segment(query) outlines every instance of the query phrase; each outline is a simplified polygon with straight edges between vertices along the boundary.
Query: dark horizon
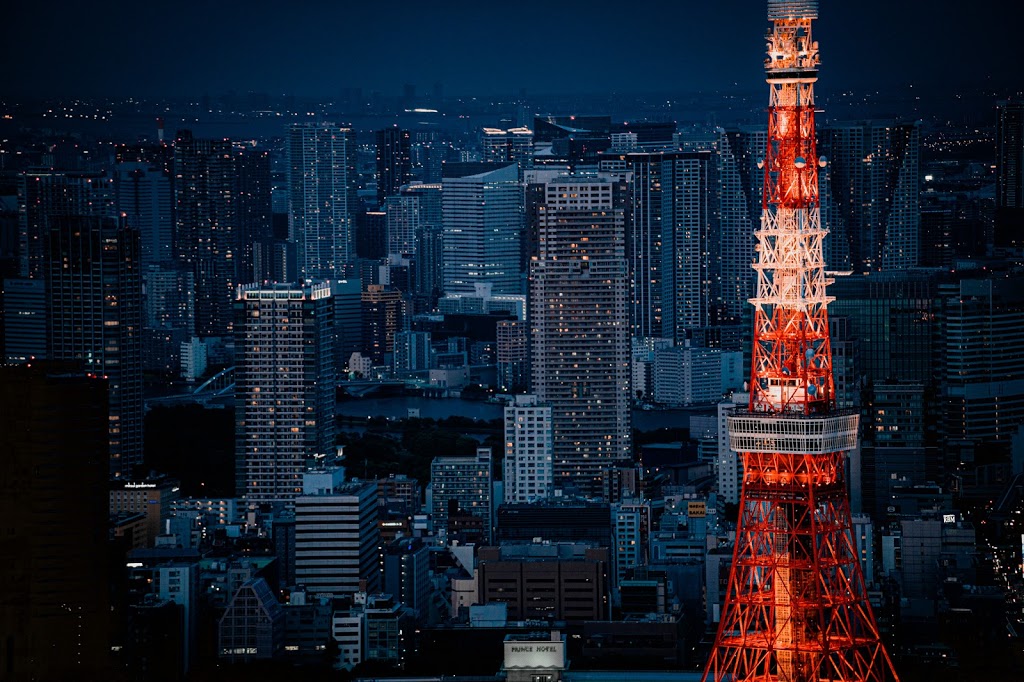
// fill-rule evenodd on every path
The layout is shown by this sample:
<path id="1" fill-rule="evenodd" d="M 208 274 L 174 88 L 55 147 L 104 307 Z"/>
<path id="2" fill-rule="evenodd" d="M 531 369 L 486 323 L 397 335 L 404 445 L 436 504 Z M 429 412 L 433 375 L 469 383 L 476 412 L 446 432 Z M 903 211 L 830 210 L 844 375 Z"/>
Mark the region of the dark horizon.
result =
<path id="1" fill-rule="evenodd" d="M 767 25 L 764 0 L 718 5 L 653 2 L 627 13 L 621 4 L 600 0 L 582 8 L 526 0 L 514 9 L 459 0 L 434 8 L 401 0 L 390 4 L 390 12 L 375 6 L 314 2 L 297 9 L 265 1 L 217 3 L 182 2 L 167 11 L 153 5 L 115 0 L 101 7 L 65 2 L 15 5 L 7 11 L 10 34 L 0 50 L 13 75 L 4 94 L 9 97 L 176 97 L 236 91 L 332 98 L 349 87 L 396 97 L 410 83 L 419 96 L 430 96 L 437 83 L 448 97 L 560 93 L 565 94 L 747 91 L 762 87 L 763 38 Z M 822 48 L 822 78 L 830 92 L 888 90 L 913 85 L 927 95 L 984 87 L 1000 92 L 1021 87 L 1015 66 L 1024 61 L 1024 46 L 1014 35 L 1014 22 L 1000 21 L 1001 3 L 982 0 L 969 12 L 948 0 L 892 6 L 872 0 L 857 4 L 821 2 L 814 33 Z"/>

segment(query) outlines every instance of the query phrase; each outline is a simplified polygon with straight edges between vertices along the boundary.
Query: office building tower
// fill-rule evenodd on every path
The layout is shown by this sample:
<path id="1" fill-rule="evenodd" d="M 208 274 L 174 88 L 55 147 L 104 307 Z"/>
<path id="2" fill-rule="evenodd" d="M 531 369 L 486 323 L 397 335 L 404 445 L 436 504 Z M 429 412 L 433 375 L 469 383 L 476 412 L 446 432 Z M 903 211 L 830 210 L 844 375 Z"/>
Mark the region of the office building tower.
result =
<path id="1" fill-rule="evenodd" d="M 339 483 L 328 488 L 317 490 L 308 488 L 295 499 L 295 581 L 312 593 L 327 593 L 337 596 L 350 595 L 360 591 L 373 592 L 379 591 L 381 583 L 380 567 L 377 492 L 376 484 L 372 481 Z"/>
<path id="2" fill-rule="evenodd" d="M 518 393 L 527 389 L 529 377 L 529 365 L 528 328 L 526 321 L 514 320 L 501 320 L 496 323 L 496 332 L 498 387 L 501 391 L 509 393 Z"/>
<path id="3" fill-rule="evenodd" d="M 232 307 L 237 279 L 238 233 L 237 229 L 236 174 L 231 142 L 226 139 L 216 140 L 195 138 L 190 131 L 184 130 L 178 133 L 175 143 L 175 248 L 179 262 L 191 270 L 193 274 L 196 332 L 200 337 L 228 335 L 233 322 Z"/>
<path id="4" fill-rule="evenodd" d="M 237 252 L 238 284 L 260 283 L 273 278 L 273 271 L 270 265 L 273 246 L 271 165 L 268 151 L 246 148 L 234 150 L 236 173 L 235 199 L 236 203 L 238 254 Z"/>
<path id="5" fill-rule="evenodd" d="M 421 229 L 419 197 L 402 194 L 395 194 L 386 198 L 383 205 L 386 215 L 386 238 L 388 255 L 409 256 L 416 256 L 417 237 Z"/>
<path id="6" fill-rule="evenodd" d="M 547 183 L 544 206 L 540 207 L 538 256 L 531 262 L 531 285 L 532 389 L 539 401 L 551 405 L 554 430 L 554 488 L 576 487 L 583 495 L 601 496 L 603 471 L 632 459 L 631 432 L 630 340 L 624 218 L 622 210 L 613 208 L 612 183 L 606 180 L 564 178 Z"/>
<path id="7" fill-rule="evenodd" d="M 348 360 L 352 353 L 362 349 L 362 288 L 360 280 L 355 279 L 347 280 L 332 280 L 330 284 L 334 306 L 334 329 L 333 333 L 336 375 L 340 378 L 346 369 Z"/>
<path id="8" fill-rule="evenodd" d="M 652 520 L 650 503 L 635 500 L 617 502 L 611 506 L 613 540 L 612 557 L 615 589 L 638 567 L 647 565 L 649 558 L 649 546 Z"/>
<path id="9" fill-rule="evenodd" d="M 832 124 L 822 128 L 820 154 L 829 161 L 826 165 L 831 202 L 824 210 L 826 225 L 831 231 L 827 264 L 830 270 L 862 272 L 875 271 L 898 271 L 919 265 L 920 123 L 879 120 Z"/>
<path id="10" fill-rule="evenodd" d="M 491 283 L 493 294 L 521 294 L 524 290 L 524 279 L 520 269 L 520 246 L 523 228 L 523 199 L 516 165 L 509 165 L 462 177 L 445 177 L 442 183 L 443 245 L 443 288 L 445 294 L 474 293 L 476 283 Z"/>
<path id="11" fill-rule="evenodd" d="M 346 277 L 353 261 L 353 240 L 356 216 L 359 212 L 357 196 L 356 144 L 354 131 L 327 122 L 295 124 L 288 129 L 287 142 L 289 169 L 289 240 L 295 244 L 298 269 L 303 279 L 341 279 Z"/>
<path id="12" fill-rule="evenodd" d="M 111 613 L 108 601 L 107 506 L 107 483 L 109 472 L 107 380 L 86 376 L 77 367 L 36 362 L 30 366 L 0 367 L 0 483 L 0 512 L 5 524 L 0 539 L 0 665 L 5 680 L 112 679 L 113 673 L 109 666 Z"/>
<path id="13" fill-rule="evenodd" d="M 168 265 L 174 262 L 174 235 L 172 177 L 163 164 L 133 161 L 115 163 L 113 170 L 113 185 L 117 212 L 125 218 L 128 225 L 140 233 L 140 263 L 144 270 L 154 264 Z"/>
<path id="14" fill-rule="evenodd" d="M 997 103 L 996 149 L 996 245 L 1020 248 L 1024 243 L 1024 103 L 1017 100 L 1008 100 Z"/>
<path id="15" fill-rule="evenodd" d="M 401 292 L 378 284 L 369 284 L 362 293 L 362 344 L 360 350 L 371 358 L 372 362 L 377 365 L 389 363 L 394 349 L 394 338 L 396 333 L 406 327 L 406 304 Z"/>
<path id="16" fill-rule="evenodd" d="M 333 344 L 334 309 L 330 286 L 324 282 L 301 287 L 287 284 L 252 285 L 239 288 L 236 309 L 235 351 L 236 355 L 236 494 L 254 502 L 289 501 L 301 493 L 303 472 L 309 459 L 335 453 L 335 372 Z"/>
<path id="17" fill-rule="evenodd" d="M 139 234 L 119 220 L 111 218 L 64 217 L 49 220 L 47 286 L 47 358 L 81 363 L 85 372 L 108 378 L 109 384 L 110 473 L 112 477 L 128 477 L 143 459 L 142 282 L 139 264 Z"/>
<path id="18" fill-rule="evenodd" d="M 375 135 L 376 149 L 377 205 L 382 207 L 385 203 L 387 198 L 398 194 L 401 187 L 408 184 L 411 180 L 411 136 L 409 130 L 401 130 L 396 126 L 376 131 Z"/>
<path id="19" fill-rule="evenodd" d="M 415 230 L 412 234 L 411 251 L 413 264 L 411 288 L 414 313 L 432 311 L 441 292 L 443 277 L 443 230 L 442 207 L 442 186 L 439 182 L 435 184 L 411 184 L 401 189 L 401 196 L 408 201 L 414 201 L 417 210 Z"/>
<path id="20" fill-rule="evenodd" d="M 934 347 L 939 316 L 938 287 L 934 274 L 917 271 L 837 276 L 829 291 L 837 297 L 830 305 L 830 311 L 848 320 L 850 336 L 856 340 L 855 353 L 857 372 L 871 382 L 897 381 L 919 383 L 928 383 L 933 375 L 936 355 Z"/>
<path id="21" fill-rule="evenodd" d="M 497 163 L 516 163 L 522 169 L 533 167 L 534 143 L 533 133 L 529 128 L 523 127 L 507 129 L 483 128 L 480 139 L 483 161 Z"/>
<path id="22" fill-rule="evenodd" d="M 869 602 L 864 579 L 850 532 L 852 524 L 845 474 L 847 455 L 857 447 L 858 415 L 837 412 L 832 375 L 826 288 L 830 281 L 825 275 L 818 191 L 814 91 L 820 57 L 811 33 L 818 6 L 813 0 L 769 0 L 766 72 L 770 93 L 761 230 L 757 230 L 757 293 L 754 299 L 754 331 L 749 405 L 727 417 L 730 445 L 742 454 L 744 474 L 734 553 L 718 630 L 704 673 L 704 679 L 763 679 L 896 680 Z"/>
<path id="23" fill-rule="evenodd" d="M 386 546 L 383 552 L 383 592 L 393 596 L 396 601 L 410 608 L 421 622 L 425 622 L 429 614 L 432 591 L 430 576 L 430 551 L 422 538 L 408 537 L 401 537 Z"/>
<path id="24" fill-rule="evenodd" d="M 504 504 L 526 503 L 548 498 L 553 495 L 553 431 L 552 410 L 550 406 L 539 404 L 535 395 L 515 395 L 513 403 L 507 405 L 504 410 L 505 454 L 503 466 Z"/>
<path id="25" fill-rule="evenodd" d="M 48 259 L 47 242 L 51 221 L 68 216 L 114 217 L 116 213 L 113 180 L 104 173 L 54 170 L 28 170 L 18 175 L 19 253 L 19 275 L 35 279 L 45 279 Z"/>
<path id="26" fill-rule="evenodd" d="M 21 364 L 33 359 L 45 359 L 47 354 L 46 317 L 46 309 L 47 301 L 45 279 L 9 278 L 2 281 L 3 287 L 0 297 L 4 347 L 3 352 L 4 362 L 11 364 Z"/>
<path id="27" fill-rule="evenodd" d="M 357 215 L 355 235 L 355 253 L 358 259 L 376 262 L 387 257 L 388 245 L 387 228 L 387 214 L 383 211 L 365 211 Z"/>
<path id="28" fill-rule="evenodd" d="M 493 493 L 492 454 L 490 448 L 478 448 L 474 457 L 447 456 L 435 457 L 431 463 L 430 494 L 431 505 L 430 511 L 435 531 L 445 529 L 451 534 L 449 523 L 450 503 L 455 502 L 460 509 L 480 519 L 486 537 L 491 539 L 493 530 Z"/>
<path id="29" fill-rule="evenodd" d="M 1019 275 L 966 279 L 941 287 L 943 316 L 938 345 L 944 361 L 939 370 L 945 417 L 943 428 L 946 438 L 961 441 L 1007 443 L 1024 420 L 1024 279 Z"/>
<path id="30" fill-rule="evenodd" d="M 149 266 L 143 270 L 144 298 L 143 363 L 146 370 L 162 372 L 177 372 L 181 362 L 180 347 L 195 336 L 194 274 L 191 270 L 158 264 Z"/>

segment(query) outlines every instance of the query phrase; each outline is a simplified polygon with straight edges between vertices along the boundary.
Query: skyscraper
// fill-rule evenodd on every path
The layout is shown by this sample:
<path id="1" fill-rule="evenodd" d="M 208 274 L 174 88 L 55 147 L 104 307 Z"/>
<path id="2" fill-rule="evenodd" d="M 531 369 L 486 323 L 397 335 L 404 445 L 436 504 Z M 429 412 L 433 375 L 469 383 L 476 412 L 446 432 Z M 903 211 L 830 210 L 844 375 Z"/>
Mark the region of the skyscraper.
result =
<path id="1" fill-rule="evenodd" d="M 738 232 L 750 233 L 743 199 L 725 136 L 716 134 L 694 151 L 640 152 L 602 155 L 601 169 L 628 180 L 627 224 L 632 333 L 636 338 L 669 338 L 680 345 L 697 330 L 739 319 L 739 292 L 749 296 L 749 261 L 754 252 L 752 242 L 744 249 Z"/>
<path id="2" fill-rule="evenodd" d="M 347 275 L 354 256 L 353 247 L 355 220 L 357 209 L 356 147 L 354 131 L 327 122 L 296 124 L 288 129 L 287 145 L 289 162 L 289 239 L 295 244 L 299 271 L 304 279 L 340 279 Z"/>
<path id="3" fill-rule="evenodd" d="M 175 195 L 176 199 L 175 248 L 179 261 L 193 271 L 196 331 L 199 336 L 223 336 L 230 332 L 233 320 L 231 309 L 237 277 L 238 234 L 237 230 L 235 172 L 232 146 L 229 140 L 197 139 L 188 130 L 178 132 L 175 144 Z"/>
<path id="4" fill-rule="evenodd" d="M 137 230 L 140 236 L 140 263 L 144 271 L 151 264 L 169 265 L 174 262 L 174 246 L 173 197 L 171 177 L 160 164 L 134 161 L 116 163 L 113 169 L 113 183 L 117 212 L 125 217 L 128 225 Z"/>
<path id="5" fill-rule="evenodd" d="M 333 347 L 333 304 L 330 287 L 326 282 L 307 286 L 280 284 L 240 286 L 236 303 L 236 493 L 255 502 L 289 501 L 302 492 L 302 474 L 310 458 L 333 454 L 335 429 L 335 369 Z"/>
<path id="6" fill-rule="evenodd" d="M 239 284 L 257 283 L 273 278 L 269 260 L 273 242 L 271 181 L 271 169 L 269 152 L 261 150 L 245 148 L 234 152 L 236 185 L 235 187 L 238 243 L 237 268 Z"/>
<path id="7" fill-rule="evenodd" d="M 388 197 L 398 194 L 401 187 L 409 183 L 411 179 L 411 138 L 409 130 L 402 130 L 395 126 L 376 131 L 377 206 L 382 207 Z"/>
<path id="8" fill-rule="evenodd" d="M 109 384 L 109 441 L 110 473 L 111 477 L 128 477 L 143 460 L 142 295 L 138 233 L 119 219 L 76 216 L 67 216 L 49 220 L 47 284 L 47 319 L 48 359 L 78 362 L 87 373 L 108 378 Z"/>
<path id="9" fill-rule="evenodd" d="M 47 249 L 47 239 L 51 221 L 64 216 L 92 216 L 113 217 L 116 213 L 113 181 L 103 173 L 50 170 L 29 170 L 18 176 L 19 231 L 19 273 L 24 277 L 44 279 L 46 274 L 48 254 Z"/>
<path id="10" fill-rule="evenodd" d="M 601 496 L 603 471 L 631 459 L 630 342 L 624 213 L 613 207 L 612 182 L 595 178 L 560 178 L 547 183 L 544 204 L 540 208 L 538 251 L 530 266 L 531 293 L 530 318 L 532 333 L 532 388 L 539 401 L 551 405 L 554 434 L 554 488 L 577 486 L 581 493 L 594 497 Z"/>
<path id="11" fill-rule="evenodd" d="M 1019 247 L 1024 244 L 1024 103 L 1016 100 L 1007 100 L 998 102 L 997 110 L 996 147 L 996 173 L 997 245 Z"/>
<path id="12" fill-rule="evenodd" d="M 828 161 L 826 170 L 832 203 L 826 207 L 825 223 L 831 232 L 827 266 L 832 270 L 852 270 L 856 272 L 902 270 L 918 265 L 919 254 L 920 126 L 917 122 L 875 120 L 833 124 L 822 129 L 820 152 Z"/>
<path id="13" fill-rule="evenodd" d="M 522 294 L 524 279 L 520 269 L 520 249 L 523 227 L 523 195 L 518 180 L 518 169 L 514 164 L 463 177 L 444 177 L 442 185 L 442 208 L 444 227 L 444 294 L 474 294 L 476 283 L 490 282 L 492 294 Z"/>

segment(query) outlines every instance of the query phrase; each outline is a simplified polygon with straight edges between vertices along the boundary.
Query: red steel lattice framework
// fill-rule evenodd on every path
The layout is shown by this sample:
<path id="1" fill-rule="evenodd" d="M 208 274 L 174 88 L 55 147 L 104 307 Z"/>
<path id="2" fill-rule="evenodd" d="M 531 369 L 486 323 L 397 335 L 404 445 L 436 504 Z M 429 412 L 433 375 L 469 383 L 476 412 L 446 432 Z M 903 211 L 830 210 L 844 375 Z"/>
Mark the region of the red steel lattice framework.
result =
<path id="1" fill-rule="evenodd" d="M 817 0 L 769 0 L 766 76 L 770 89 L 768 140 L 763 166 L 764 184 L 761 225 L 757 232 L 755 319 L 749 410 L 729 417 L 730 446 L 742 455 L 744 478 L 735 549 L 719 629 L 703 678 L 717 682 L 772 681 L 780 682 L 898 680 L 870 607 L 852 533 L 845 473 L 847 453 L 856 447 L 858 416 L 836 411 L 828 327 L 826 286 L 832 281 L 825 276 L 818 194 L 818 169 L 826 160 L 816 158 L 813 90 L 819 64 L 818 45 L 812 38 L 811 23 L 817 16 Z"/>

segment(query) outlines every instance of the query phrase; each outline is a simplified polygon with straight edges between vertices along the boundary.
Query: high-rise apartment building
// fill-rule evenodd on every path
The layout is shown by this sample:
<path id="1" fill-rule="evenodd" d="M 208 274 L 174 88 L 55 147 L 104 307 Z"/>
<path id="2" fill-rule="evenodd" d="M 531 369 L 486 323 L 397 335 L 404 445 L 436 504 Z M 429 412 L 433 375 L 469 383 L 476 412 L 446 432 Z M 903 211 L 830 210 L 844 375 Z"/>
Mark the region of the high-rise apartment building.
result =
<path id="1" fill-rule="evenodd" d="M 335 449 L 335 370 L 333 346 L 333 305 L 330 286 L 324 282 L 306 286 L 279 284 L 240 286 L 236 306 L 236 493 L 254 502 L 290 501 L 302 492 L 302 474 L 310 458 L 332 454 Z"/>
<path id="2" fill-rule="evenodd" d="M 604 470 L 631 459 L 630 329 L 627 305 L 628 293 L 624 212 L 613 207 L 612 182 L 593 178 L 564 178 L 547 182 L 544 205 L 539 208 L 538 254 L 530 264 L 531 293 L 530 318 L 532 333 L 532 389 L 540 402 L 551 404 L 554 433 L 554 488 L 574 486 L 584 495 L 601 496 Z"/>
<path id="3" fill-rule="evenodd" d="M 382 207 L 388 197 L 398 194 L 401 187 L 409 183 L 411 179 L 411 138 L 409 130 L 402 130 L 396 126 L 376 131 L 375 135 L 376 147 L 377 195 L 377 204 Z"/>
<path id="4" fill-rule="evenodd" d="M 116 215 L 114 181 L 104 173 L 51 170 L 27 170 L 18 176 L 19 252 L 19 274 L 24 277 L 44 279 L 46 275 L 48 255 L 47 240 L 51 221 L 68 216 L 112 217 Z"/>
<path id="5" fill-rule="evenodd" d="M 731 157 L 723 160 L 728 147 L 724 134 L 716 135 L 689 151 L 602 154 L 601 167 L 613 176 L 626 178 L 630 192 L 627 205 L 632 333 L 636 338 L 670 338 L 680 345 L 696 331 L 718 324 L 738 321 L 751 277 L 749 264 L 754 249 L 749 237 L 749 222 L 745 221 L 746 205 L 739 190 L 739 178 Z M 746 252 L 741 247 L 741 234 L 747 234 Z"/>
<path id="6" fill-rule="evenodd" d="M 236 209 L 235 167 L 231 142 L 226 139 L 217 140 L 195 138 L 190 131 L 184 130 L 177 134 L 174 159 L 176 208 L 175 221 L 175 251 L 180 262 L 193 271 L 196 331 L 199 336 L 222 336 L 230 333 L 233 320 L 232 306 L 237 279 L 238 235 Z"/>
<path id="7" fill-rule="evenodd" d="M 506 406 L 504 411 L 505 455 L 503 466 L 504 504 L 526 503 L 551 497 L 553 493 L 553 427 L 551 406 L 538 404 L 536 395 L 515 395 L 514 402 Z"/>
<path id="8" fill-rule="evenodd" d="M 138 233 L 119 219 L 69 216 L 49 220 L 47 275 L 47 358 L 76 362 L 88 373 L 108 378 L 109 383 L 109 419 L 110 473 L 112 477 L 126 477 L 143 461 L 142 288 Z"/>
<path id="9" fill-rule="evenodd" d="M 442 184 L 443 242 L 443 286 L 445 294 L 473 294 L 477 283 L 491 283 L 493 294 L 522 294 L 524 289 L 524 278 L 520 270 L 520 249 L 523 227 L 523 195 L 518 180 L 518 169 L 514 164 L 462 177 L 445 177 Z"/>
<path id="10" fill-rule="evenodd" d="M 299 272 L 304 279 L 337 279 L 345 277 L 354 257 L 353 246 L 356 215 L 358 211 L 355 134 L 351 129 L 327 122 L 296 124 L 288 129 L 287 144 L 289 163 L 289 238 L 295 245 Z"/>
<path id="11" fill-rule="evenodd" d="M 822 128 L 819 153 L 827 159 L 828 188 L 832 202 L 823 208 L 823 220 L 830 231 L 827 266 L 833 270 L 851 270 L 855 272 L 904 270 L 919 264 L 920 125 L 916 122 L 874 120 L 832 124 Z"/>

